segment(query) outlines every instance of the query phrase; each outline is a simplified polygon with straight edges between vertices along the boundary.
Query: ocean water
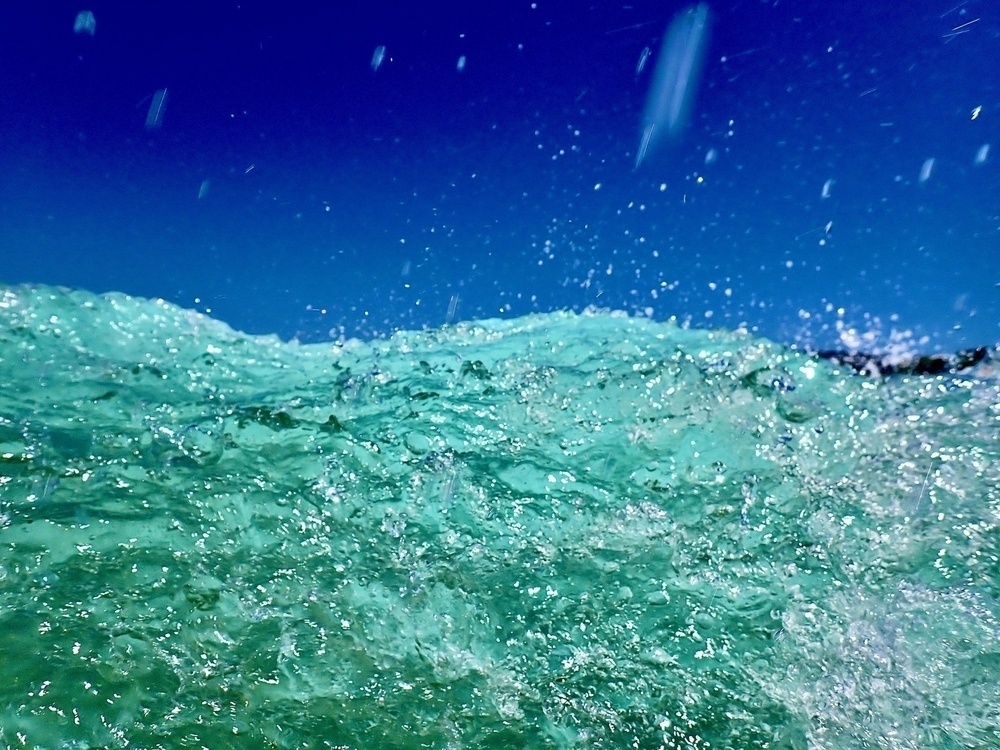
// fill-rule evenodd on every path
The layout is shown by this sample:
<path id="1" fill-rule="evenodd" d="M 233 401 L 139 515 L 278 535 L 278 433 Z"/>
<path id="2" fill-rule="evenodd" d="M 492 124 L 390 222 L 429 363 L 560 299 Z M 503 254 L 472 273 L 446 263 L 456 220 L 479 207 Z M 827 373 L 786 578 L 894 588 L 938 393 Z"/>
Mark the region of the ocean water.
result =
<path id="1" fill-rule="evenodd" d="M 163 301 L 18 285 L 0 292 L 0 745 L 12 748 L 997 748 L 1000 724 L 1000 382 L 991 364 L 948 376 L 872 379 L 741 331 L 698 330 L 605 312 L 547 314 L 395 334 L 389 339 L 302 345 L 237 333 L 223 323 Z"/>

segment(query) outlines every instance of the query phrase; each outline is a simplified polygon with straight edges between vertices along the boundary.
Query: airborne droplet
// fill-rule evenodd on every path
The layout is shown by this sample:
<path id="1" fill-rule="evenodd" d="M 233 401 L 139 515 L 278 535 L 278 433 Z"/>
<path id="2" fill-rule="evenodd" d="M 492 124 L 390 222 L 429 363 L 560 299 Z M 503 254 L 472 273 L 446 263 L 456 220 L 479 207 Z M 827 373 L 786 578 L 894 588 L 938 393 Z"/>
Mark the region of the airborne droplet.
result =
<path id="1" fill-rule="evenodd" d="M 706 51 L 709 20 L 709 7 L 702 3 L 682 10 L 672 20 L 666 31 L 648 94 L 643 116 L 640 143 L 636 159 L 637 167 L 664 134 L 671 137 L 679 135 L 686 124 L 698 85 Z"/>
<path id="2" fill-rule="evenodd" d="M 79 12 L 75 17 L 73 29 L 74 33 L 78 35 L 85 35 L 94 36 L 96 29 L 96 20 L 92 11 L 86 10 Z"/>

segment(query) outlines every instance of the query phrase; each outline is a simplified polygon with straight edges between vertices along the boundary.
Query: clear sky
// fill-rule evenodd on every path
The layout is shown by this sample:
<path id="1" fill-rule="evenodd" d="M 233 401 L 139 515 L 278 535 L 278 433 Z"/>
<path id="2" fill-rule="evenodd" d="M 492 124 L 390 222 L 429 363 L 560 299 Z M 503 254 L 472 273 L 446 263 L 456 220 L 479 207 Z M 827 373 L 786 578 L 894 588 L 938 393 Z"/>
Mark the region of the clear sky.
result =
<path id="1" fill-rule="evenodd" d="M 699 46 L 705 69 L 691 82 L 682 122 L 640 160 L 645 111 L 671 19 L 693 8 L 682 2 L 477 2 L 21 3 L 6 10 L 0 36 L 0 281 L 43 283 L 164 298 L 205 311 L 247 331 L 316 340 L 342 335 L 374 335 L 457 320 L 599 306 L 713 327 L 747 326 L 777 340 L 831 346 L 873 331 L 865 347 L 887 344 L 893 331 L 929 350 L 995 343 L 1000 337 L 1000 5 L 982 0 L 911 3 L 741 0 L 706 4 L 710 22 Z"/>

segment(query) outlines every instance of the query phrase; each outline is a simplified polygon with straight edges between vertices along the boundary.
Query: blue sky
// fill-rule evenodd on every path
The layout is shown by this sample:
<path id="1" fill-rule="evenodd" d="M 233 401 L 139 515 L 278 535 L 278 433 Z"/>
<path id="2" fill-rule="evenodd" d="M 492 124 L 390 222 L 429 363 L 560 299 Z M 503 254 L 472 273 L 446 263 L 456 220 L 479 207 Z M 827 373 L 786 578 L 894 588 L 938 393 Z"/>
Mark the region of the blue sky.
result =
<path id="1" fill-rule="evenodd" d="M 645 104 L 665 30 L 687 3 L 507 2 L 330 3 L 318 10 L 308 3 L 40 4 L 10 10 L 0 35 L 0 159 L 0 281 L 56 284 L 163 298 L 205 311 L 247 331 L 316 340 L 341 335 L 371 335 L 463 319 L 601 306 L 713 327 L 745 326 L 777 340 L 829 346 L 872 331 L 864 346 L 885 345 L 893 331 L 929 350 L 977 345 L 1000 340 L 1000 173 L 997 168 L 1000 77 L 995 70 L 1000 10 L 988 2 L 873 3 L 711 2 L 705 64 L 685 128 L 635 167 Z M 93 12 L 94 34 L 73 32 L 81 10 Z M 386 51 L 376 71 L 371 63 L 378 47 Z"/>

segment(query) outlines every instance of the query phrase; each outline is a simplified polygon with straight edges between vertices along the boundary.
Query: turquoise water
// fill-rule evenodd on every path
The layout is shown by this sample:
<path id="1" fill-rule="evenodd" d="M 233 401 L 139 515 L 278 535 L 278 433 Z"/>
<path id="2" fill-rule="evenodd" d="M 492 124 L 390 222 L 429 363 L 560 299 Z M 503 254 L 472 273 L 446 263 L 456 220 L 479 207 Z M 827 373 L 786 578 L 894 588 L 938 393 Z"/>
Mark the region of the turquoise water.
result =
<path id="1" fill-rule="evenodd" d="M 700 331 L 604 313 L 547 315 L 400 334 L 384 341 L 303 346 L 237 334 L 221 323 L 163 302 L 17 286 L 0 290 L 0 745 L 13 748 L 990 748 L 1000 735 L 1000 382 L 989 364 L 962 375 L 877 380 L 739 332 Z"/>

